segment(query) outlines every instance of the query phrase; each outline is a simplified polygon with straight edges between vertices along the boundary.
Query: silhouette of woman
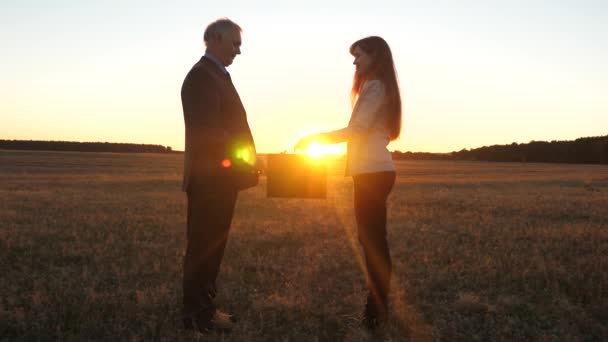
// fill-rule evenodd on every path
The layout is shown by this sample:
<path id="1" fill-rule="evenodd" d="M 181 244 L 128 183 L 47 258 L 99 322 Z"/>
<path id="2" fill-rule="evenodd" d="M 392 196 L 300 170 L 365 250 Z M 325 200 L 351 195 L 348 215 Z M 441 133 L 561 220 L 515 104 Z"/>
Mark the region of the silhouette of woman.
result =
<path id="1" fill-rule="evenodd" d="M 353 63 L 356 67 L 351 93 L 351 102 L 353 110 L 347 127 L 329 132 L 315 134 L 302 138 L 296 145 L 296 149 L 304 150 L 312 143 L 334 144 L 347 141 L 347 155 L 346 176 L 352 176 L 354 185 L 354 206 L 357 225 L 358 237 L 365 255 L 369 293 L 364 313 L 363 323 L 369 328 L 374 328 L 387 319 L 388 313 L 388 296 L 392 265 L 387 239 L 387 198 L 395 182 L 396 174 L 391 155 L 387 148 L 389 142 L 399 137 L 401 128 L 401 101 L 398 82 L 391 51 L 385 40 L 375 35 L 357 41 L 351 45 L 350 52 L 355 58 Z"/>

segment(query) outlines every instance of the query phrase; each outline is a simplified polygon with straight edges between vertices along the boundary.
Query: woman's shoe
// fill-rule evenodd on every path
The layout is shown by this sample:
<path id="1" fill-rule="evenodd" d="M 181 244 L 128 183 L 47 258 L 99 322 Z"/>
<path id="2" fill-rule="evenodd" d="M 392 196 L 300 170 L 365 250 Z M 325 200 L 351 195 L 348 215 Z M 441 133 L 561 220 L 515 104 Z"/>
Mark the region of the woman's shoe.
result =
<path id="1" fill-rule="evenodd" d="M 370 330 L 374 330 L 387 321 L 388 314 L 387 314 L 386 310 L 379 310 L 368 300 L 365 307 L 362 323 L 366 328 Z"/>

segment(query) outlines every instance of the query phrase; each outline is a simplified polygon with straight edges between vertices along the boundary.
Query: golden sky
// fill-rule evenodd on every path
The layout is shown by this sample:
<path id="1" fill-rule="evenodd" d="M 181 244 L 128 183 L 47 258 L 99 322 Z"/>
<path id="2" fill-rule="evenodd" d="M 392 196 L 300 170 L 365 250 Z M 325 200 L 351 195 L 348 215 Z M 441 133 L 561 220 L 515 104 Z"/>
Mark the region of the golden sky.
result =
<path id="1" fill-rule="evenodd" d="M 214 3 L 198 1 L 155 2 L 133 1 L 93 3 L 60 0 L 50 5 L 43 1 L 3 2 L 0 6 L 0 37 L 4 44 L 0 60 L 0 139 L 28 139 L 123 142 L 160 144 L 183 150 L 184 130 L 179 91 L 185 74 L 204 52 L 202 34 L 206 24 L 220 17 L 230 17 L 244 29 L 242 53 L 228 69 L 245 105 L 259 152 L 277 152 L 292 149 L 297 138 L 307 133 L 344 127 L 350 115 L 349 92 L 354 69 L 348 49 L 353 41 L 369 35 L 381 35 L 392 48 L 402 90 L 404 123 L 401 138 L 390 145 L 390 150 L 445 152 L 488 145 L 535 140 L 561 140 L 608 134 L 608 3 L 598 1 L 475 1 L 422 3 L 413 1 L 385 1 L 382 6 L 370 1 L 313 1 L 296 6 L 277 1 L 229 1 Z"/>

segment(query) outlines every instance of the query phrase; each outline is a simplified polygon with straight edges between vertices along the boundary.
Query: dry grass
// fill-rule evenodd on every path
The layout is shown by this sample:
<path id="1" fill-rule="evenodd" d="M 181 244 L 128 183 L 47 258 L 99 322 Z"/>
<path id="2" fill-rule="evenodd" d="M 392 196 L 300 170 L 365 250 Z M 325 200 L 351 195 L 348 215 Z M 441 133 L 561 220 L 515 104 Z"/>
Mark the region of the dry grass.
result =
<path id="1" fill-rule="evenodd" d="M 360 328 L 358 320 L 365 295 L 365 282 L 361 271 L 351 203 L 352 183 L 341 175 L 340 165 L 333 166 L 328 200 L 266 199 L 264 180 L 257 188 L 241 193 L 221 274 L 220 306 L 239 314 L 240 322 L 234 333 L 200 338 L 182 331 L 179 319 L 181 292 L 181 265 L 185 242 L 185 196 L 179 191 L 182 156 L 20 152 L 0 151 L 0 340 L 197 340 L 253 341 L 552 340 L 607 340 L 608 334 L 608 166 L 446 162 L 399 162 L 398 182 L 390 199 L 389 235 L 394 264 L 391 323 L 384 331 L 372 336 Z"/>

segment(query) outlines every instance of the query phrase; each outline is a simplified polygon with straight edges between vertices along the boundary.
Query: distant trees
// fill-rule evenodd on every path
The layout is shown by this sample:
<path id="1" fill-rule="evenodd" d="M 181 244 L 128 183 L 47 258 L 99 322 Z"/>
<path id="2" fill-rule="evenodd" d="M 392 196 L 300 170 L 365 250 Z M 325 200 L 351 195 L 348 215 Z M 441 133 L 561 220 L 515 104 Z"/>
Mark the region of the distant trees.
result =
<path id="1" fill-rule="evenodd" d="M 397 151 L 393 152 L 393 159 L 428 160 L 466 160 L 512 162 L 532 162 L 565 163 L 604 164 L 608 164 L 608 135 L 606 136 L 580 138 L 573 141 L 553 141 L 549 142 L 541 141 L 532 141 L 526 144 L 520 144 L 514 143 L 506 145 L 496 145 L 488 146 L 472 149 L 464 149 L 457 152 L 446 153 L 404 152 Z"/>
<path id="2" fill-rule="evenodd" d="M 394 151 L 392 153 L 393 159 L 397 160 L 401 159 L 406 160 L 453 160 L 451 153 L 440 153 L 418 152 L 413 152 L 407 151 L 409 152 Z"/>
<path id="3" fill-rule="evenodd" d="M 604 136 L 580 138 L 572 141 L 533 141 L 521 144 L 515 143 L 504 145 L 494 145 L 471 149 L 465 149 L 448 153 L 409 152 L 392 151 L 393 158 L 397 160 L 463 160 L 509 162 L 532 162 L 565 163 L 608 164 L 608 135 Z M 169 146 L 146 144 L 95 142 L 44 141 L 26 140 L 0 140 L 0 149 L 24 150 L 69 151 L 93 152 L 142 153 L 182 153 L 174 150 Z"/>
<path id="4" fill-rule="evenodd" d="M 0 149 L 21 150 L 34 150 L 57 151 L 101 152 L 132 153 L 175 153 L 170 146 L 165 147 L 161 145 L 145 144 L 118 143 L 100 142 L 81 142 L 59 141 L 46 141 L 24 140 L 0 140 Z"/>

